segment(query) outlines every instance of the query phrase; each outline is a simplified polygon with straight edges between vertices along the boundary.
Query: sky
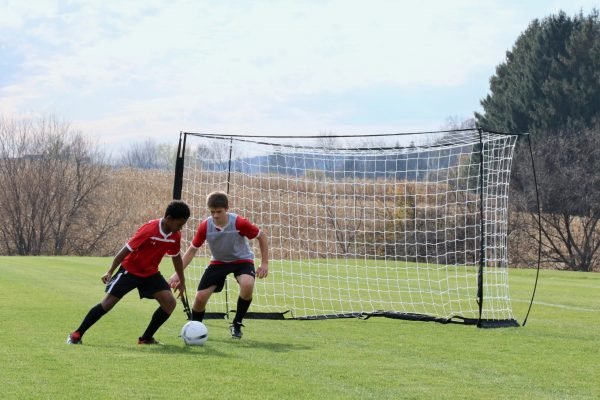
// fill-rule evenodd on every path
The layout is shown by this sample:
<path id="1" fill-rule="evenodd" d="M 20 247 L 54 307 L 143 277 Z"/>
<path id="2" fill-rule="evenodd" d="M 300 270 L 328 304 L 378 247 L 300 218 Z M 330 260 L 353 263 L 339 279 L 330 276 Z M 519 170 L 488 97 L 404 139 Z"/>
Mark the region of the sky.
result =
<path id="1" fill-rule="evenodd" d="M 305 135 L 336 134 L 352 135 L 423 131 L 444 128 L 449 118 L 466 119 L 481 110 L 480 101 L 488 93 L 489 79 L 519 36 L 534 18 L 541 19 L 562 9 L 568 14 L 590 13 L 598 0 L 423 0 L 417 1 L 393 0 L 229 0 L 116 0 L 90 1 L 0 0 L 0 116 L 14 118 L 54 115 L 113 151 L 144 140 L 176 144 L 180 131 L 226 134 Z"/>

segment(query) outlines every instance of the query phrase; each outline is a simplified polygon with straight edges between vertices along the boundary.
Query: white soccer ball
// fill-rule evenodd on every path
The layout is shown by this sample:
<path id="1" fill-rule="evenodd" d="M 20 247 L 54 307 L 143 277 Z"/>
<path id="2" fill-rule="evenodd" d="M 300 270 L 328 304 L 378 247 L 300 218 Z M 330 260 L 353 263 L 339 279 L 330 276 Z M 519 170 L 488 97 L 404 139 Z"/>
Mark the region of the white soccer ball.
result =
<path id="1" fill-rule="evenodd" d="M 206 326 L 201 322 L 197 321 L 188 321 L 182 328 L 181 332 L 181 336 L 183 340 L 186 345 L 203 345 L 208 338 L 208 330 Z"/>

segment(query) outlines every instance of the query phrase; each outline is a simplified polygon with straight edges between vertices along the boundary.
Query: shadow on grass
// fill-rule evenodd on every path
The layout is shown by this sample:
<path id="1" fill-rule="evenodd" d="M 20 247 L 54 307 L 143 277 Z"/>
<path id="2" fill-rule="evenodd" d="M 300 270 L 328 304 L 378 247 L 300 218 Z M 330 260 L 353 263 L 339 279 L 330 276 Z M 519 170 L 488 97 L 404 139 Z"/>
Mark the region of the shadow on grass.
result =
<path id="1" fill-rule="evenodd" d="M 229 357 L 232 356 L 210 345 L 198 346 L 187 346 L 182 343 L 175 345 L 171 344 L 153 345 L 123 345 L 113 344 L 93 345 L 86 344 L 83 346 L 94 348 L 108 348 L 120 353 L 127 352 L 133 354 L 140 354 L 144 353 L 149 354 L 158 354 L 177 355 L 192 356 L 196 357 L 206 355 L 206 356 Z"/>
<path id="2" fill-rule="evenodd" d="M 204 355 L 209 356 L 228 357 L 232 357 L 232 355 L 220 350 L 230 348 L 233 346 L 237 348 L 260 349 L 277 353 L 283 353 L 287 352 L 308 350 L 312 347 L 294 343 L 281 343 L 269 341 L 261 341 L 250 339 L 243 339 L 239 340 L 228 338 L 224 339 L 218 338 L 211 340 L 206 344 L 202 346 L 188 346 L 181 344 L 141 345 L 117 344 L 86 344 L 83 346 L 95 349 L 110 349 L 114 351 L 125 352 L 136 354 L 144 353 L 161 354 L 171 354 L 195 356 L 200 356 Z"/>
<path id="3" fill-rule="evenodd" d="M 262 349 L 278 353 L 306 350 L 311 349 L 311 347 L 294 343 L 280 343 L 269 341 L 261 341 L 250 339 L 242 339 L 240 340 L 228 338 L 226 339 L 214 339 L 210 342 L 217 342 L 222 343 L 226 345 L 232 345 L 237 347 L 257 349 Z"/>

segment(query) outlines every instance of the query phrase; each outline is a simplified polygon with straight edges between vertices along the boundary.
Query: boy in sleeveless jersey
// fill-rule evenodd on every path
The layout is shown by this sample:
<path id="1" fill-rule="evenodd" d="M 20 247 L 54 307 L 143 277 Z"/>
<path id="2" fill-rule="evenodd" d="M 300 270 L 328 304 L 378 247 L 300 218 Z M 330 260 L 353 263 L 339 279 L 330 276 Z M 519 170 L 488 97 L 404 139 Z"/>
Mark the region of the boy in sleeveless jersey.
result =
<path id="1" fill-rule="evenodd" d="M 242 321 L 250 306 L 255 282 L 255 277 L 264 278 L 268 275 L 268 243 L 266 234 L 246 219 L 233 213 L 228 213 L 229 205 L 228 196 L 222 192 L 212 192 L 207 197 L 207 206 L 210 212 L 211 216 L 200 223 L 191 245 L 183 256 L 183 265 L 185 269 L 206 240 L 213 256 L 200 281 L 192 309 L 192 320 L 203 321 L 206 306 L 211 295 L 222 291 L 228 274 L 233 273 L 240 287 L 235 317 L 230 327 L 232 338 L 238 339 L 242 337 Z M 254 261 L 254 255 L 248 240 L 258 239 L 261 256 L 261 266 L 255 270 Z M 176 288 L 180 281 L 178 275 L 174 274 L 170 279 L 171 288 Z"/>

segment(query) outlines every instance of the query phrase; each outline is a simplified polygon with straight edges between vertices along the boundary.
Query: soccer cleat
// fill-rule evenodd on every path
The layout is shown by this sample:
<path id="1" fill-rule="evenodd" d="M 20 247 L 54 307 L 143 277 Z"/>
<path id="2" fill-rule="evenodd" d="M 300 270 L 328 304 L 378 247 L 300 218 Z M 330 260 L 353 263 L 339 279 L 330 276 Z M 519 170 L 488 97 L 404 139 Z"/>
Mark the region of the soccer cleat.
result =
<path id="1" fill-rule="evenodd" d="M 230 325 L 230 329 L 231 335 L 233 339 L 241 339 L 243 335 L 242 330 L 241 328 L 245 325 L 235 322 Z"/>
<path id="2" fill-rule="evenodd" d="M 161 343 L 152 337 L 153 338 L 145 339 L 139 336 L 138 340 L 138 344 L 143 345 L 161 345 Z"/>
<path id="3" fill-rule="evenodd" d="M 81 335 L 79 332 L 75 331 L 68 335 L 66 343 L 69 344 L 83 344 L 82 342 Z"/>

